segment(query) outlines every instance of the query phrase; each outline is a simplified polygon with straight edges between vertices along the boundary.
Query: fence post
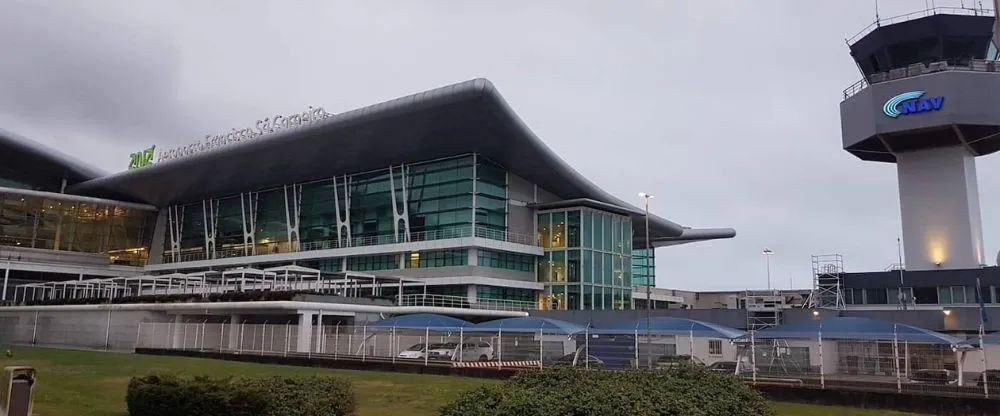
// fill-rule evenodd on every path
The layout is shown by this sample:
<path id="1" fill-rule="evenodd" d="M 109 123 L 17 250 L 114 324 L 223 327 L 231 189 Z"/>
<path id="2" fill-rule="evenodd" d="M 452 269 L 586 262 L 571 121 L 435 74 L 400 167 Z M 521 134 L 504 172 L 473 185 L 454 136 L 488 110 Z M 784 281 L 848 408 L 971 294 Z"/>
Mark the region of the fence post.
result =
<path id="1" fill-rule="evenodd" d="M 758 369 L 756 365 L 756 359 L 755 336 L 755 330 L 751 329 L 750 332 L 750 343 L 751 355 L 752 377 L 752 381 L 755 386 L 757 382 Z"/>
<path id="2" fill-rule="evenodd" d="M 497 344 L 499 348 L 498 349 L 499 353 L 498 354 L 498 360 L 497 358 L 498 364 L 497 363 L 498 369 L 503 368 L 502 363 L 503 363 L 502 358 L 503 351 L 502 334 L 502 325 L 498 330 Z"/>
<path id="3" fill-rule="evenodd" d="M 461 327 L 459 328 L 460 332 L 460 337 L 459 348 L 458 361 L 462 362 L 465 361 L 464 358 L 464 328 Z"/>
<path id="4" fill-rule="evenodd" d="M 338 359 L 339 351 L 339 332 L 340 322 L 338 322 L 335 328 L 335 346 L 334 359 L 336 360 Z"/>
<path id="5" fill-rule="evenodd" d="M 237 344 L 237 352 L 241 353 L 243 349 L 243 341 L 244 337 L 243 337 L 245 330 L 245 324 L 246 320 L 243 320 L 240 325 L 239 332 L 238 337 L 239 335 L 239 341 Z"/>
<path id="6" fill-rule="evenodd" d="M 362 348 L 362 362 L 366 361 L 367 351 L 367 325 L 363 326 L 363 327 Z"/>
<path id="7" fill-rule="evenodd" d="M 265 353 L 265 343 L 267 327 L 267 321 L 265 320 L 262 326 L 261 339 L 261 355 L 263 356 Z"/>
<path id="8" fill-rule="evenodd" d="M 825 389 L 825 370 L 823 352 L 822 324 L 820 322 L 818 330 L 818 353 L 819 359 L 820 381 L 821 389 Z"/>
<path id="9" fill-rule="evenodd" d="M 395 363 L 397 354 L 396 351 L 398 348 L 398 344 L 394 349 L 393 344 L 398 341 L 396 341 L 396 328 L 394 325 L 392 328 L 392 334 L 390 340 L 390 353 L 392 357 L 392 363 Z"/>
<path id="10" fill-rule="evenodd" d="M 540 327 L 539 332 L 539 369 L 543 369 L 544 349 L 544 344 L 543 340 L 544 338 L 542 329 Z"/>
<path id="11" fill-rule="evenodd" d="M 638 332 L 637 328 L 634 332 L 634 351 L 635 349 L 634 356 L 635 368 L 638 369 L 639 367 L 639 347 L 640 345 L 638 337 Z M 646 354 L 649 354 L 648 350 Z"/>
<path id="12" fill-rule="evenodd" d="M 284 341 L 283 355 L 287 357 L 288 352 L 289 348 L 290 338 L 290 322 L 289 320 L 286 324 L 285 343 Z"/>
<path id="13" fill-rule="evenodd" d="M 140 339 L 141 336 L 142 322 L 139 322 L 137 326 L 137 330 L 136 339 L 134 346 L 133 351 L 139 347 Z"/>
<path id="14" fill-rule="evenodd" d="M 585 368 L 589 368 L 589 341 L 590 337 L 589 330 L 590 327 L 589 324 L 585 330 L 585 358 L 584 356 L 585 362 Z"/>
<path id="15" fill-rule="evenodd" d="M 220 326 L 220 339 L 219 348 L 220 354 L 223 350 L 224 352 L 225 344 L 225 333 L 227 325 L 225 323 L 221 323 Z"/>
<path id="16" fill-rule="evenodd" d="M 271 335 L 268 348 L 269 352 L 274 352 L 274 334 L 275 330 L 276 329 L 272 328 Z"/>
<path id="17" fill-rule="evenodd" d="M 110 338 L 112 319 L 112 311 L 109 306 L 108 315 L 106 328 L 105 347 L 106 351 L 110 349 Z"/>
<path id="18" fill-rule="evenodd" d="M 33 328 L 31 344 L 33 346 L 37 344 L 37 327 L 39 311 L 35 311 L 33 324 Z"/>
<path id="19" fill-rule="evenodd" d="M 424 354 L 424 365 L 428 367 L 429 353 L 429 327 L 425 327 L 425 331 Z"/>
<path id="20" fill-rule="evenodd" d="M 207 334 L 206 329 L 207 331 L 207 319 L 204 319 L 201 325 L 201 341 L 199 345 L 199 351 L 204 351 L 204 345 Z"/>
<path id="21" fill-rule="evenodd" d="M 187 324 L 186 322 L 180 325 L 182 325 L 182 344 L 180 349 L 183 350 L 187 349 L 186 341 L 187 337 Z"/>
<path id="22" fill-rule="evenodd" d="M 901 376 L 899 367 L 898 363 L 899 359 L 898 342 L 898 338 L 897 327 L 895 323 L 893 326 L 893 352 L 896 374 L 897 393 L 901 393 Z"/>

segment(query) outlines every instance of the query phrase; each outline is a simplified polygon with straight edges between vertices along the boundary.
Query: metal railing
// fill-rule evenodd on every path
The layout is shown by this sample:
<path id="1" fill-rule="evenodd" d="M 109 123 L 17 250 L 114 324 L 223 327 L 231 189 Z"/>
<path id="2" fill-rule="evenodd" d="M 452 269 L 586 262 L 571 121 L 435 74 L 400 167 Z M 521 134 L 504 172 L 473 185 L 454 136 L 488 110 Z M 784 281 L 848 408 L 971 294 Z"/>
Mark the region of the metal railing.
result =
<path id="1" fill-rule="evenodd" d="M 0 314 L 0 338 L 6 343 L 96 349 L 125 350 L 148 348 L 225 352 L 243 354 L 312 356 L 333 359 L 411 363 L 415 365 L 509 367 L 544 367 L 558 365 L 613 369 L 646 368 L 662 369 L 684 364 L 702 365 L 713 371 L 741 376 L 749 383 L 806 386 L 815 388 L 906 393 L 955 397 L 1000 397 L 1000 343 L 979 348 L 974 339 L 960 345 L 936 342 L 914 333 L 870 333 L 838 338 L 828 332 L 802 333 L 795 339 L 767 339 L 754 332 L 734 341 L 694 329 L 673 331 L 601 331 L 588 328 L 574 333 L 556 329 L 528 330 L 457 328 L 409 328 L 368 325 L 298 325 L 298 321 L 218 323 L 218 317 L 188 317 L 182 322 L 148 322 L 154 314 L 138 316 L 136 312 L 99 311 L 79 314 L 43 312 L 12 317 Z"/>
<path id="2" fill-rule="evenodd" d="M 432 241 L 475 237 L 518 244 L 538 246 L 536 236 L 514 233 L 482 227 L 469 226 L 454 227 L 410 233 L 408 242 L 402 235 L 386 234 L 373 236 L 355 237 L 348 240 L 328 240 L 304 242 L 299 244 L 290 244 L 286 242 L 262 243 L 244 247 L 232 248 L 216 251 L 210 259 L 206 252 L 191 252 L 174 255 L 168 252 L 164 252 L 164 263 L 171 263 L 254 256 L 293 252 L 298 252 L 396 244 L 409 242 Z"/>
<path id="3" fill-rule="evenodd" d="M 848 87 L 842 92 L 845 100 L 862 91 L 871 85 L 894 80 L 910 78 L 922 75 L 940 72 L 952 71 L 969 72 L 1000 72 L 1000 65 L 993 61 L 985 60 L 971 60 L 969 64 L 965 65 L 953 65 L 946 62 L 938 62 L 925 66 L 922 64 L 916 64 L 903 68 L 898 68 L 885 73 L 871 74 L 872 81 L 870 84 L 867 79 L 863 78 Z"/>
<path id="4" fill-rule="evenodd" d="M 470 302 L 465 296 L 455 296 L 428 294 L 403 294 L 398 301 L 399 306 L 425 306 L 459 308 L 490 310 L 509 311 L 523 311 L 538 310 L 538 303 L 529 301 L 502 300 L 492 299 L 478 299 L 474 302 Z"/>
<path id="5" fill-rule="evenodd" d="M 887 18 L 879 18 L 874 22 L 864 28 L 854 35 L 849 38 L 845 39 L 845 43 L 851 44 L 882 26 L 901 23 L 908 21 L 940 14 L 951 15 L 978 16 L 995 16 L 994 10 L 986 8 L 946 7 L 933 7 Z"/>

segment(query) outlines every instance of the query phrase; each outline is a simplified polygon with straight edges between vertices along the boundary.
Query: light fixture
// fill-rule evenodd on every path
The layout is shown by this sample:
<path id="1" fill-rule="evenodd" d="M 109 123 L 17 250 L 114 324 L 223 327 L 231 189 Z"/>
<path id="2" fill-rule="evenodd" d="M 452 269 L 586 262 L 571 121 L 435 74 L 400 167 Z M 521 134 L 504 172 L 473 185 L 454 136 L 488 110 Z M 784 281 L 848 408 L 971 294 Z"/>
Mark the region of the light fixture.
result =
<path id="1" fill-rule="evenodd" d="M 653 199 L 654 197 L 654 196 L 645 192 L 639 192 L 638 195 L 639 197 L 649 199 Z"/>
<path id="2" fill-rule="evenodd" d="M 943 309 L 942 312 L 943 312 L 945 316 L 950 316 L 951 312 L 951 310 L 949 309 Z"/>
<path id="3" fill-rule="evenodd" d="M 812 314 L 814 317 L 818 317 L 820 314 L 821 313 L 817 310 L 813 310 L 812 313 Z"/>

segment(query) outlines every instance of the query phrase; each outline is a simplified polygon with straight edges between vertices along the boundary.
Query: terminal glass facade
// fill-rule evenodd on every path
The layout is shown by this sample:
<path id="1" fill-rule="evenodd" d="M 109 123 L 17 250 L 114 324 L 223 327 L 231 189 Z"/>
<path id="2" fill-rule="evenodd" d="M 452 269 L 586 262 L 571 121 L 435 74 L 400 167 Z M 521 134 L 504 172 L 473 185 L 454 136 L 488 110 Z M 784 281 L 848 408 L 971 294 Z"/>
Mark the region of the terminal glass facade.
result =
<path id="1" fill-rule="evenodd" d="M 186 261 L 310 250 L 466 237 L 475 234 L 482 237 L 503 236 L 507 228 L 507 171 L 495 164 L 474 154 L 433 161 L 394 166 L 376 171 L 341 176 L 305 183 L 217 198 L 172 207 L 168 222 L 179 231 L 164 240 L 164 261 Z"/>
<path id="2" fill-rule="evenodd" d="M 632 285 L 639 287 L 650 285 L 655 286 L 655 249 L 636 249 L 632 251 Z"/>
<path id="3" fill-rule="evenodd" d="M 632 279 L 632 226 L 630 217 L 587 208 L 573 208 L 561 210 L 545 211 L 537 215 L 538 244 L 545 249 L 545 255 L 538 260 L 537 273 L 538 281 L 544 283 L 546 288 L 539 300 L 541 308 L 561 309 L 608 310 L 631 309 Z"/>
<path id="4" fill-rule="evenodd" d="M 0 245 L 17 247 L 67 251 L 108 255 L 111 263 L 127 265 L 144 265 L 147 257 L 155 216 L 153 212 L 95 203 L 76 202 L 30 195 L 10 194 L 0 194 Z"/>

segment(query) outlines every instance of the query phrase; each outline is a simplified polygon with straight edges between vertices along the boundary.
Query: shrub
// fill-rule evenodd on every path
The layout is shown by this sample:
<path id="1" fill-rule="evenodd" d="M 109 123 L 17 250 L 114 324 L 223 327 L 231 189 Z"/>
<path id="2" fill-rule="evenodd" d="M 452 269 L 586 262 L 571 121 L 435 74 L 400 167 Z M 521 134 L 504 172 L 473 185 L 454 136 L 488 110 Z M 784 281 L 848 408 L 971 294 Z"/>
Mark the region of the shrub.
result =
<path id="1" fill-rule="evenodd" d="M 129 416 L 351 416 L 355 414 L 356 403 L 351 384 L 341 379 L 326 377 L 286 377 L 278 376 L 263 378 L 211 378 L 205 377 L 183 378 L 166 375 L 152 375 L 134 378 L 130 381 L 126 395 Z"/>
<path id="2" fill-rule="evenodd" d="M 762 396 L 735 376 L 716 373 L 692 366 L 682 366 L 671 370 L 590 370 L 567 367 L 521 373 L 500 384 L 484 387 L 465 393 L 441 410 L 440 416 L 495 416 L 508 415 L 531 416 L 615 416 L 624 415 L 647 416 L 765 416 L 774 414 Z"/>

